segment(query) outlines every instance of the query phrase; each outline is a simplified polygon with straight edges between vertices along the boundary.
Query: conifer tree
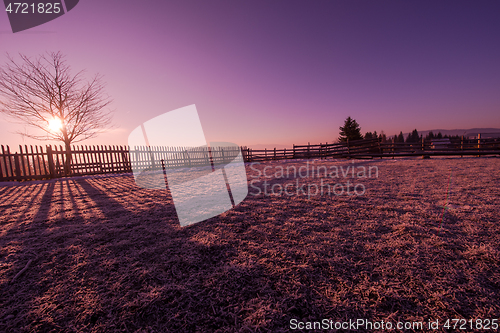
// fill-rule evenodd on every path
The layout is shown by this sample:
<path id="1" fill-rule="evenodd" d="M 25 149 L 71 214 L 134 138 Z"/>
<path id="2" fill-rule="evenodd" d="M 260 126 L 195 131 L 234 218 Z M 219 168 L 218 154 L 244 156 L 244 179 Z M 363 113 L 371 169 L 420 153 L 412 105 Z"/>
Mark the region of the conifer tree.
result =
<path id="1" fill-rule="evenodd" d="M 401 130 L 400 133 L 397 137 L 397 141 L 396 139 L 395 142 L 404 143 L 404 136 Z"/>
<path id="2" fill-rule="evenodd" d="M 347 117 L 344 123 L 344 126 L 339 127 L 340 131 L 340 135 L 338 139 L 339 142 L 345 142 L 348 140 L 350 141 L 355 140 L 359 140 L 363 139 L 363 138 L 359 124 L 353 119 L 349 116 L 350 117 Z"/>

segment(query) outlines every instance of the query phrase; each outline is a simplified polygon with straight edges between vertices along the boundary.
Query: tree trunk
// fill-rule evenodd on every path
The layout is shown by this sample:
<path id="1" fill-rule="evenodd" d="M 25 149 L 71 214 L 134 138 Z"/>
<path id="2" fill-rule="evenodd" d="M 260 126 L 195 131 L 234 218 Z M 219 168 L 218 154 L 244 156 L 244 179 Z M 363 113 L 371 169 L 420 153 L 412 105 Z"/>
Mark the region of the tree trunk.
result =
<path id="1" fill-rule="evenodd" d="M 65 176 L 70 176 L 71 174 L 71 161 L 72 157 L 71 148 L 70 142 L 66 141 L 65 144 L 65 155 L 64 172 Z"/>
<path id="2" fill-rule="evenodd" d="M 68 135 L 68 133 L 65 125 L 63 122 L 63 126 L 61 130 L 62 132 L 65 145 L 65 156 L 64 171 L 64 175 L 66 176 L 70 176 L 71 174 L 71 159 L 72 155 L 71 150 L 71 141 Z"/>

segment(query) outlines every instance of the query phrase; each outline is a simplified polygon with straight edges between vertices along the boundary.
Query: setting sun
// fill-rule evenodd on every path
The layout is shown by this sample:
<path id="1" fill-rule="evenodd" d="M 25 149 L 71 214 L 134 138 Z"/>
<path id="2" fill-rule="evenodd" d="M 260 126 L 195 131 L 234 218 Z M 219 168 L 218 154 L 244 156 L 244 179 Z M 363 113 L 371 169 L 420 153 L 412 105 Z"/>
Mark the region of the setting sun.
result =
<path id="1" fill-rule="evenodd" d="M 60 119 L 58 118 L 54 118 L 48 122 L 48 127 L 50 131 L 55 132 L 59 131 L 62 127 L 62 123 Z"/>

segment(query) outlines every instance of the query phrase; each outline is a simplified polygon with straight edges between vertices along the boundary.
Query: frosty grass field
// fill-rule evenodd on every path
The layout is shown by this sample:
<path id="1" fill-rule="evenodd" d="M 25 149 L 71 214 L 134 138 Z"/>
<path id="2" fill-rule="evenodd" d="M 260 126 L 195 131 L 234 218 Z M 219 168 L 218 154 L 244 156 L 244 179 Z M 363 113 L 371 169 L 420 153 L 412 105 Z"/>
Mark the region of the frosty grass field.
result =
<path id="1" fill-rule="evenodd" d="M 249 183 L 249 195 L 239 206 L 219 216 L 184 228 L 179 226 L 170 195 L 167 190 L 148 190 L 137 187 L 131 175 L 80 177 L 59 180 L 8 184 L 0 188 L 0 332 L 58 331 L 71 332 L 214 332 L 286 332 L 292 330 L 291 322 L 340 321 L 361 319 L 396 323 L 454 319 L 492 319 L 500 317 L 500 225 L 500 158 L 455 158 L 360 160 L 328 160 L 269 162 L 246 166 Z M 378 176 L 357 177 L 344 171 L 350 166 L 378 167 Z M 313 164 L 321 176 L 302 177 L 285 172 Z M 329 177 L 334 166 L 338 168 L 339 178 Z M 27 269 L 15 278 L 31 259 Z"/>

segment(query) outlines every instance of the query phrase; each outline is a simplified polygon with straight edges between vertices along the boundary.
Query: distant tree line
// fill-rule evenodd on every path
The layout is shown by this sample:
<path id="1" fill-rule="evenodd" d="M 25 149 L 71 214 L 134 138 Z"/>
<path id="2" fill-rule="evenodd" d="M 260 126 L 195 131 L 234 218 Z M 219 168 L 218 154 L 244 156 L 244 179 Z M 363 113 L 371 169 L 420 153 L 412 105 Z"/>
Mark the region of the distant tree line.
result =
<path id="1" fill-rule="evenodd" d="M 364 136 L 361 133 L 361 129 L 357 121 L 349 116 L 345 119 L 344 126 L 339 127 L 340 131 L 338 141 L 343 142 L 354 140 L 369 139 L 373 139 L 378 138 L 382 142 L 387 142 L 388 140 L 383 130 L 379 135 L 377 131 L 371 132 L 366 132 Z M 396 143 L 415 143 L 422 142 L 422 137 L 425 141 L 429 141 L 435 139 L 443 139 L 447 138 L 451 140 L 454 139 L 460 139 L 460 135 L 443 135 L 439 131 L 436 135 L 431 131 L 424 137 L 418 133 L 417 129 L 415 129 L 410 133 L 409 133 L 405 139 L 401 130 L 399 135 L 395 135 L 392 140 Z M 390 137 L 388 141 L 392 141 Z"/>
<path id="2" fill-rule="evenodd" d="M 406 140 L 401 130 L 399 134 L 400 135 L 394 135 L 393 139 L 395 143 L 415 143 L 422 142 L 422 138 L 426 141 L 430 141 L 434 139 L 445 139 L 447 138 L 451 140 L 454 139 L 458 139 L 462 138 L 458 135 L 442 135 L 441 131 L 436 134 L 434 134 L 431 130 L 424 138 L 420 133 L 420 136 L 416 128 L 412 132 L 407 135 Z"/>

